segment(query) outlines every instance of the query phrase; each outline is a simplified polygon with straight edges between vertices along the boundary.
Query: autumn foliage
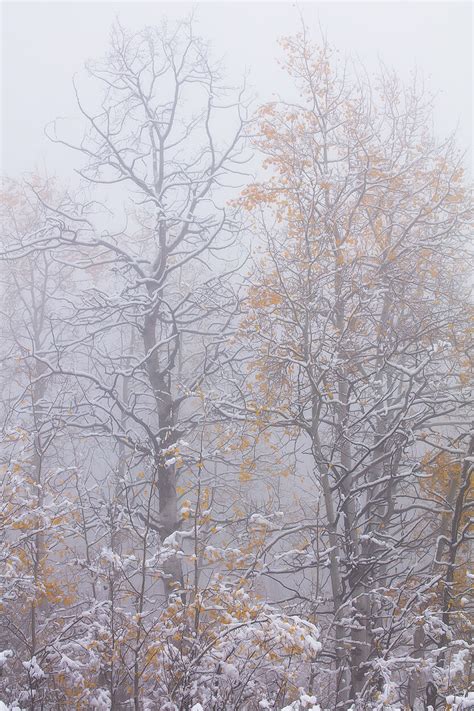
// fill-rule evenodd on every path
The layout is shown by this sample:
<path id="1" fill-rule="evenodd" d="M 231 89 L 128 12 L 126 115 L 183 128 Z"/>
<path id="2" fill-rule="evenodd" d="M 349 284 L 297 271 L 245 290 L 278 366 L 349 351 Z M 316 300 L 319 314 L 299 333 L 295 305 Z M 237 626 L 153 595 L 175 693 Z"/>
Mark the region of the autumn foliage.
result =
<path id="1" fill-rule="evenodd" d="M 463 158 L 453 136 L 443 141 L 430 130 L 431 98 L 414 82 L 407 86 L 383 66 L 374 77 L 323 42 L 314 45 L 306 32 L 281 40 L 284 67 L 295 95 L 251 109 L 244 92 L 232 93 L 210 61 L 205 43 L 195 36 L 190 23 L 130 33 L 116 23 L 107 57 L 88 67 L 101 99 L 90 108 L 76 89 L 85 135 L 74 144 L 55 125 L 49 136 L 82 156 L 77 190 L 64 190 L 54 181 L 28 175 L 23 182 L 5 180 L 1 193 L 2 235 L 2 434 L 0 480 L 0 707 L 13 711 L 121 710 L 148 711 L 352 711 L 467 707 L 472 659 L 472 575 L 470 563 L 472 500 L 472 307 L 470 297 L 472 211 Z M 241 177 L 250 159 L 258 166 L 253 180 Z"/>

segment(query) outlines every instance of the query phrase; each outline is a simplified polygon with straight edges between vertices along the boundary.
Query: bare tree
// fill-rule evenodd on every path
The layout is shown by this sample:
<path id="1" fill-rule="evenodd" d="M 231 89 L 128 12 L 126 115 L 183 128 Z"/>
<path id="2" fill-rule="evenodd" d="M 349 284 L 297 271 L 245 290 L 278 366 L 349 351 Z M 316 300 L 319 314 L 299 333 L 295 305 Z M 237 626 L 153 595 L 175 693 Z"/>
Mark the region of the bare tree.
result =
<path id="1" fill-rule="evenodd" d="M 200 393 L 222 353 L 222 345 L 239 303 L 228 274 L 237 268 L 239 224 L 226 206 L 230 187 L 239 183 L 246 157 L 242 152 L 242 134 L 246 111 L 241 91 L 236 96 L 222 84 L 219 71 L 211 66 L 204 43 L 193 34 L 192 22 L 180 24 L 176 30 L 150 28 L 132 36 L 117 24 L 112 33 L 110 52 L 105 60 L 89 67 L 90 76 L 104 89 L 101 105 L 96 111 L 87 109 L 77 88 L 78 106 L 89 127 L 79 146 L 59 138 L 54 130 L 52 138 L 78 150 L 87 159 L 79 171 L 86 183 L 117 188 L 117 204 L 124 200 L 128 228 L 114 232 L 101 228 L 100 215 L 93 219 L 98 206 L 70 201 L 51 208 L 49 234 L 32 237 L 27 249 L 39 251 L 55 244 L 62 260 L 83 271 L 81 301 L 75 300 L 70 315 L 77 329 L 76 339 L 55 343 L 55 349 L 35 355 L 50 371 L 79 377 L 83 382 L 88 404 L 77 409 L 75 427 L 100 430 L 139 457 L 152 457 L 156 471 L 157 501 L 149 513 L 163 540 L 180 528 L 176 491 L 177 470 L 175 461 L 180 438 L 201 424 Z M 164 581 L 168 592 L 183 580 L 178 560 L 167 562 Z M 136 513 L 145 516 L 143 506 Z M 222 132 L 224 114 L 227 128 Z"/>
<path id="2" fill-rule="evenodd" d="M 305 33 L 283 41 L 295 96 L 263 106 L 251 120 L 244 89 L 231 89 L 190 21 L 131 33 L 115 23 L 107 55 L 73 83 L 84 133 L 75 140 L 68 123 L 54 122 L 47 130 L 81 177 L 74 190 L 53 190 L 51 181 L 29 176 L 24 185 L 6 183 L 1 195 L 1 383 L 3 388 L 0 487 L 0 707 L 67 710 L 259 711 L 345 711 L 454 706 L 468 687 L 472 663 L 469 556 L 472 479 L 472 317 L 469 296 L 471 209 L 455 139 L 437 140 L 430 131 L 431 101 L 416 81 L 407 88 L 384 66 L 374 80 L 359 66 L 341 65 L 326 42 L 314 47 Z M 261 180 L 241 187 L 259 155 Z"/>

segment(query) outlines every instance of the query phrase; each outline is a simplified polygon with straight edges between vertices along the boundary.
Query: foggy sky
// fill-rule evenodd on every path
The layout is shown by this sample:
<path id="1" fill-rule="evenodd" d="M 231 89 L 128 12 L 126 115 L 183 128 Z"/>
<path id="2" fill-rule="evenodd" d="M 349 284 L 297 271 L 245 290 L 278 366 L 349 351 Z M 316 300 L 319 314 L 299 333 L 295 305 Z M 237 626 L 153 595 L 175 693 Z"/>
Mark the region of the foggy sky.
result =
<path id="1" fill-rule="evenodd" d="M 52 145 L 44 135 L 44 125 L 58 116 L 77 116 L 71 80 L 73 73 L 81 71 L 84 61 L 102 56 L 107 48 L 110 27 L 117 15 L 124 26 L 134 29 L 156 23 L 165 15 L 172 21 L 184 17 L 195 7 L 198 33 L 212 42 L 215 56 L 223 56 L 231 79 L 238 82 L 246 68 L 250 70 L 250 80 L 261 101 L 271 98 L 273 92 L 284 92 L 285 79 L 275 60 L 281 53 L 276 41 L 280 36 L 298 31 L 301 13 L 315 38 L 320 24 L 330 41 L 343 54 L 358 56 L 372 72 L 380 58 L 407 80 L 413 67 L 425 78 L 430 89 L 437 92 L 435 122 L 437 133 L 444 135 L 459 125 L 459 144 L 466 149 L 472 142 L 472 5 L 468 2 L 381 2 L 374 2 L 249 3 L 223 2 L 210 3 L 122 2 L 3 2 L 2 7 L 2 173 L 17 178 L 22 172 L 35 170 L 64 178 L 71 172 L 71 153 L 59 146 Z"/>

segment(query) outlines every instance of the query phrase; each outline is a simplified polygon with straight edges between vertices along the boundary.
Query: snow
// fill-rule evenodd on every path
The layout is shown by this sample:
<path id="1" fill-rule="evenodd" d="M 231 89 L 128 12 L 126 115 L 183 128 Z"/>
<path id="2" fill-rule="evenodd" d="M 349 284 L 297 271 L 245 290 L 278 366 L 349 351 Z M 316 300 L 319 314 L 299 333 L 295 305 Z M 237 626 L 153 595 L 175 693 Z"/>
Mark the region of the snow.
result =
<path id="1" fill-rule="evenodd" d="M 223 662 L 220 662 L 220 668 L 223 675 L 227 676 L 230 680 L 235 681 L 239 681 L 239 672 L 237 668 L 232 664 L 227 663 Z"/>
<path id="2" fill-rule="evenodd" d="M 266 527 L 271 527 L 272 525 L 273 524 L 264 517 L 259 514 L 252 514 L 250 518 L 250 523 L 254 525 Z"/>
<path id="3" fill-rule="evenodd" d="M 95 709 L 97 711 L 110 711 L 111 705 L 110 695 L 108 691 L 103 689 L 99 689 L 95 697 L 96 698 L 89 699 L 89 702 L 91 709 Z"/>
<path id="4" fill-rule="evenodd" d="M 13 651 L 9 649 L 7 649 L 1 652 L 0 653 L 0 671 L 2 668 L 6 663 L 9 658 L 13 657 Z"/>
<path id="5" fill-rule="evenodd" d="M 321 707 L 317 703 L 316 697 L 308 695 L 305 693 L 301 693 L 300 699 L 293 702 L 289 705 L 279 710 L 282 711 L 322 711 Z"/>
<path id="6" fill-rule="evenodd" d="M 118 571 L 125 570 L 133 564 L 136 560 L 134 555 L 121 556 L 108 547 L 103 547 L 100 552 L 100 561 L 103 563 L 107 563 L 111 565 L 113 569 Z"/>
<path id="7" fill-rule="evenodd" d="M 469 648 L 464 648 L 466 649 L 462 649 L 452 656 L 449 667 L 450 675 L 463 674 L 466 668 L 468 668 L 471 656 L 471 652 Z"/>
<path id="8" fill-rule="evenodd" d="M 42 680 L 45 676 L 44 672 L 39 665 L 37 661 L 36 656 L 33 656 L 30 660 L 22 663 L 23 667 L 26 669 L 31 679 L 38 681 Z"/>
<path id="9" fill-rule="evenodd" d="M 463 711 L 467 709 L 474 709 L 474 692 L 468 692 L 466 696 L 462 696 L 450 695 L 446 697 L 447 704 L 453 706 L 453 711 Z"/>

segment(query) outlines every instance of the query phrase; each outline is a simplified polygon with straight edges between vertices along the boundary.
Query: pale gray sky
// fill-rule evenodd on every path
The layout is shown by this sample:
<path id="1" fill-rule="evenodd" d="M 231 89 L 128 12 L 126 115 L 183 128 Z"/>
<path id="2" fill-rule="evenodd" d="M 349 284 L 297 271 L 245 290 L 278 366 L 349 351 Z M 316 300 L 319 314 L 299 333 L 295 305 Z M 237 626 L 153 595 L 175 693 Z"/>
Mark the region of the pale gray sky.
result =
<path id="1" fill-rule="evenodd" d="M 426 79 L 431 89 L 438 92 L 435 120 L 438 133 L 447 133 L 459 123 L 459 143 L 466 148 L 472 143 L 472 8 L 471 2 L 379 2 L 216 2 L 212 3 L 158 2 L 2 2 L 2 172 L 12 176 L 35 169 L 64 177 L 70 168 L 63 148 L 49 144 L 43 133 L 44 125 L 58 116 L 77 116 L 71 84 L 71 75 L 81 70 L 84 60 L 102 55 L 107 46 L 110 27 L 116 15 L 125 26 L 138 29 L 148 24 L 156 23 L 165 15 L 172 20 L 183 17 L 195 7 L 200 34 L 212 41 L 216 56 L 224 56 L 231 77 L 237 80 L 247 66 L 250 70 L 250 79 L 263 101 L 282 89 L 284 77 L 275 60 L 280 54 L 276 41 L 278 37 L 298 30 L 300 10 L 309 28 L 316 34 L 319 22 L 327 34 L 329 41 L 343 53 L 359 57 L 370 70 L 375 69 L 378 57 L 406 78 L 415 66 Z"/>

